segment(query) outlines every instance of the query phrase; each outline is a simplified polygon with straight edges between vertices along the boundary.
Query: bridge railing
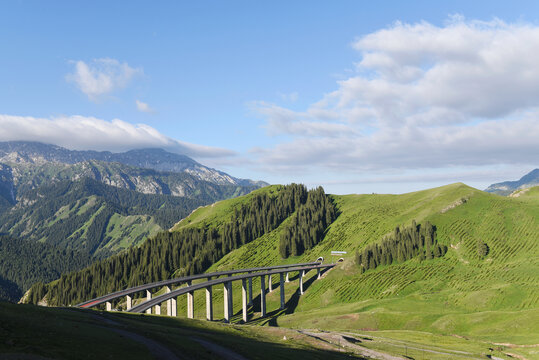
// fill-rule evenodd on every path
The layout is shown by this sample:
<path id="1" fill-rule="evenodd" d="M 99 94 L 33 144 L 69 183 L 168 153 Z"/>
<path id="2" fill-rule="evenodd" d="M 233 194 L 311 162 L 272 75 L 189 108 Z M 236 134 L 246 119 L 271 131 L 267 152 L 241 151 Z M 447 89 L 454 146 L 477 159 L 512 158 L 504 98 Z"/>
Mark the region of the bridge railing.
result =
<path id="1" fill-rule="evenodd" d="M 82 308 L 89 308 L 113 301 L 114 300 L 126 296 L 128 311 L 131 307 L 132 299 L 131 295 L 140 292 L 146 291 L 147 298 L 151 298 L 150 290 L 156 288 L 169 287 L 176 285 L 185 283 L 189 285 L 195 280 L 207 278 L 208 279 L 223 276 L 231 276 L 235 274 L 242 273 L 268 271 L 278 269 L 283 269 L 301 266 L 317 265 L 320 262 L 311 262 L 309 263 L 305 263 L 252 268 L 240 269 L 209 273 L 200 274 L 169 279 L 142 285 L 133 287 L 108 294 L 78 304 L 75 306 Z M 110 307 L 108 303 L 106 307 Z"/>
<path id="2" fill-rule="evenodd" d="M 320 278 L 321 270 L 333 268 L 336 264 L 318 264 L 311 265 L 295 264 L 295 267 L 283 269 L 272 269 L 268 271 L 263 271 L 255 273 L 251 272 L 246 274 L 210 280 L 200 283 L 174 290 L 146 301 L 128 310 L 128 312 L 137 313 L 150 312 L 152 308 L 159 309 L 162 303 L 167 303 L 167 314 L 171 315 L 169 309 L 176 306 L 174 299 L 181 295 L 188 294 L 188 303 L 187 314 L 189 318 L 193 318 L 193 294 L 195 290 L 206 289 L 206 320 L 213 320 L 213 313 L 212 286 L 224 284 L 224 318 L 225 322 L 229 322 L 233 314 L 232 287 L 231 285 L 233 281 L 242 281 L 242 311 L 243 321 L 247 323 L 247 308 L 252 302 L 252 278 L 259 276 L 261 281 L 261 291 L 260 312 L 262 317 L 266 315 L 266 295 L 265 276 L 279 275 L 280 279 L 280 285 L 281 309 L 285 309 L 285 298 L 284 294 L 285 280 L 285 273 L 299 271 L 299 292 L 303 295 L 303 278 L 305 273 L 310 270 L 318 270 L 318 278 Z M 249 280 L 249 286 L 247 286 L 247 280 Z"/>

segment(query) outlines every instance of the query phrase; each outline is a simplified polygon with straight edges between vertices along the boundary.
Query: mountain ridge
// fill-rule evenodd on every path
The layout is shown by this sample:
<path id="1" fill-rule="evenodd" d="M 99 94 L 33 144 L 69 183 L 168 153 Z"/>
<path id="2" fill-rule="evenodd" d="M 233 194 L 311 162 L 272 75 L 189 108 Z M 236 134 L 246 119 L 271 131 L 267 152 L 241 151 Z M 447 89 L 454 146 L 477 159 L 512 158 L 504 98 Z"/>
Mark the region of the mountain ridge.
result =
<path id="1" fill-rule="evenodd" d="M 519 180 L 513 181 L 506 181 L 492 184 L 484 190 L 487 192 L 494 193 L 505 196 L 509 195 L 515 191 L 524 189 L 539 185 L 539 167 L 522 176 Z"/>
<path id="2" fill-rule="evenodd" d="M 220 185 L 231 185 L 248 186 L 252 185 L 260 187 L 268 185 L 264 182 L 237 178 L 226 173 L 203 165 L 185 155 L 177 154 L 158 148 L 135 149 L 119 153 L 114 153 L 107 151 L 81 150 L 71 150 L 57 145 L 25 141 L 0 142 L 0 163 L 12 164 L 31 163 L 39 165 L 49 162 L 55 162 L 67 164 L 74 164 L 86 161 L 95 160 L 107 162 L 116 162 L 131 166 L 167 172 L 185 172 L 200 180 L 208 181 Z"/>
<path id="3" fill-rule="evenodd" d="M 73 252 L 74 260 L 65 267 L 59 267 L 62 273 L 73 271 L 81 264 L 87 265 L 142 243 L 144 239 L 166 230 L 200 206 L 247 194 L 266 183 L 235 178 L 223 172 L 203 166 L 187 156 L 169 153 L 161 149 L 144 149 L 115 154 L 108 152 L 86 151 L 73 151 L 58 146 L 32 142 L 0 142 L 0 233 L 15 239 L 9 244 L 19 244 L 22 249 L 29 249 L 33 243 L 41 248 Z M 37 272 L 24 264 L 49 262 L 56 252 L 46 251 L 41 255 L 33 251 L 22 252 L 15 249 L 12 253 L 30 257 L 8 265 L 0 260 L 0 298 L 8 296 L 12 301 L 19 291 L 25 291 L 29 285 L 28 281 L 51 281 L 44 271 Z"/>

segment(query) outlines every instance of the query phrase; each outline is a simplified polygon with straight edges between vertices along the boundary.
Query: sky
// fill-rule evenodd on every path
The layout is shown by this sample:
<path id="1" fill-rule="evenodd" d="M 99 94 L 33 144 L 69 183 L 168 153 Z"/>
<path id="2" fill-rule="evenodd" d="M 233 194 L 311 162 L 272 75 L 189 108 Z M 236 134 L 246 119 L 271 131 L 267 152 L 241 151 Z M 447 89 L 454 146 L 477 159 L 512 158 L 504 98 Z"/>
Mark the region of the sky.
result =
<path id="1" fill-rule="evenodd" d="M 539 3 L 534 1 L 375 1 L 114 1 L 75 2 L 71 1 L 7 1 L 0 4 L 0 141 L 27 140 L 56 144 L 71 149 L 122 151 L 137 148 L 158 147 L 190 156 L 205 165 L 228 172 L 233 176 L 283 184 L 294 182 L 313 187 L 321 185 L 330 193 L 404 193 L 461 181 L 482 190 L 495 181 L 516 180 L 539 165 Z"/>

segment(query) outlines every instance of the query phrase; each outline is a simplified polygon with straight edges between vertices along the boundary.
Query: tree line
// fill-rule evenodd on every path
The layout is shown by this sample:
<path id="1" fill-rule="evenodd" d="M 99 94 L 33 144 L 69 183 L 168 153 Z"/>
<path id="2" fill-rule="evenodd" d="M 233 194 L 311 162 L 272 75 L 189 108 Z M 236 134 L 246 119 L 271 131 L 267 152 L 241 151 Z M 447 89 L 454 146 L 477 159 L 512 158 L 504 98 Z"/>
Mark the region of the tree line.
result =
<path id="1" fill-rule="evenodd" d="M 288 217 L 307 202 L 312 191 L 320 193 L 320 189 L 308 191 L 304 185 L 292 184 L 286 186 L 282 186 L 273 194 L 263 192 L 251 195 L 250 200 L 235 207 L 234 212 L 227 221 L 204 224 L 198 227 L 187 227 L 174 232 L 162 232 L 144 242 L 140 247 L 133 248 L 102 261 L 97 262 L 80 271 L 62 275 L 58 281 L 48 284 L 36 284 L 31 290 L 30 301 L 35 302 L 46 295 L 49 305 L 63 305 L 74 304 L 121 289 L 178 276 L 202 273 L 227 253 L 247 243 L 276 228 Z M 311 195 L 313 206 L 323 201 L 315 201 L 320 195 Z"/>
<path id="2" fill-rule="evenodd" d="M 410 227 L 396 227 L 393 233 L 384 238 L 380 243 L 370 244 L 361 252 L 356 251 L 356 261 L 362 272 L 373 269 L 379 266 L 388 265 L 395 263 L 401 263 L 405 261 L 416 257 L 420 260 L 426 260 L 444 256 L 447 252 L 447 246 L 437 243 L 436 228 L 428 220 L 424 225 L 416 224 L 415 219 Z"/>
<path id="3" fill-rule="evenodd" d="M 333 222 L 337 215 L 335 206 L 330 198 L 325 193 L 323 187 L 319 187 L 309 192 L 305 203 L 300 206 L 297 212 L 290 221 L 284 228 L 281 234 L 279 246 L 279 251 L 282 258 L 286 258 L 303 254 L 303 252 L 312 248 L 320 242 L 324 235 L 326 228 Z"/>

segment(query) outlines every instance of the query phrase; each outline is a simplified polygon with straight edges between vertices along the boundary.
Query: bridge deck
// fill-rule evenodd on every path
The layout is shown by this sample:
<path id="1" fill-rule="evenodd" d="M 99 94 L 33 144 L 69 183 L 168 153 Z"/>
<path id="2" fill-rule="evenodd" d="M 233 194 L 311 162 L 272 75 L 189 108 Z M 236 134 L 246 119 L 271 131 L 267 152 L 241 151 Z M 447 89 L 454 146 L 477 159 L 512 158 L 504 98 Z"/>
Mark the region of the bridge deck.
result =
<path id="1" fill-rule="evenodd" d="M 178 289 L 151 299 L 144 302 L 128 310 L 128 312 L 141 313 L 147 310 L 168 300 L 184 294 L 211 286 L 239 280 L 246 279 L 258 276 L 265 276 L 295 271 L 320 269 L 327 268 L 331 268 L 335 266 L 335 264 L 323 264 L 315 263 L 318 265 L 313 265 L 301 266 L 305 264 L 295 264 L 296 267 L 283 269 L 276 269 L 268 271 L 246 274 L 211 280 Z"/>
<path id="2" fill-rule="evenodd" d="M 223 276 L 227 276 L 240 273 L 250 273 L 274 270 L 277 269 L 285 269 L 295 267 L 318 265 L 320 262 L 311 262 L 309 263 L 305 263 L 286 265 L 279 265 L 275 266 L 240 269 L 225 271 L 211 273 L 207 273 L 175 278 L 138 286 L 122 290 L 83 302 L 75 306 L 87 309 L 88 308 L 102 304 L 118 298 L 142 291 L 149 290 L 154 288 L 178 284 L 199 279 Z M 286 270 L 290 272 L 295 270 Z"/>

